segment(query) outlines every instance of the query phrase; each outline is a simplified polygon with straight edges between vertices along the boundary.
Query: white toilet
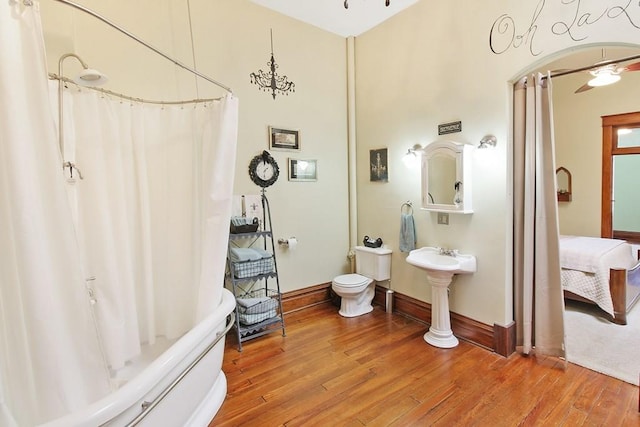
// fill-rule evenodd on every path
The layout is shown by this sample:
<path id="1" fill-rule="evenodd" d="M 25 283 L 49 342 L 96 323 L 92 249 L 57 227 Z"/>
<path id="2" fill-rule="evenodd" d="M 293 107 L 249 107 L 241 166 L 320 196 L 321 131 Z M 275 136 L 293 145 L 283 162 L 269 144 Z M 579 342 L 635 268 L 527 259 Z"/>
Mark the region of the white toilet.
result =
<path id="1" fill-rule="evenodd" d="M 392 250 L 384 248 L 371 248 L 363 246 L 355 246 L 356 270 L 356 274 L 349 274 L 341 275 L 335 278 L 332 283 L 332 288 L 335 293 L 341 297 L 341 306 L 338 314 L 344 317 L 356 317 L 370 312 L 374 309 L 371 304 L 375 293 L 375 281 L 390 280 L 391 258 Z"/>

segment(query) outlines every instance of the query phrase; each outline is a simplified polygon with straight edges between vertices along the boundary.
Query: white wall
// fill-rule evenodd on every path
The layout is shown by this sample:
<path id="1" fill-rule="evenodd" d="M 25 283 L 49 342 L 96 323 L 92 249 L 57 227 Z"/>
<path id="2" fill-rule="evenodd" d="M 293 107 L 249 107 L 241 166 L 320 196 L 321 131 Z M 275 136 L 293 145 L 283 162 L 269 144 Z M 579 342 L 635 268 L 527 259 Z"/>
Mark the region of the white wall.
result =
<path id="1" fill-rule="evenodd" d="M 358 176 L 358 231 L 360 235 L 381 236 L 393 250 L 393 289 L 424 301 L 430 301 L 430 288 L 423 273 L 404 262 L 407 255 L 398 252 L 400 206 L 405 200 L 420 201 L 419 171 L 404 169 L 401 156 L 415 143 L 423 144 L 445 138 L 476 145 L 485 134 L 493 134 L 499 139 L 496 149 L 475 150 L 473 168 L 473 215 L 451 215 L 449 226 L 438 225 L 436 213 L 415 212 L 419 246 L 445 246 L 476 255 L 478 262 L 478 273 L 457 278 L 451 287 L 450 300 L 451 310 L 485 323 L 507 324 L 512 318 L 510 161 L 511 129 L 511 82 L 528 70 L 532 70 L 578 46 L 615 40 L 631 42 L 638 39 L 640 32 L 614 7 L 616 2 L 599 3 L 520 1 L 495 0 L 479 2 L 456 0 L 423 0 L 357 39 L 357 99 L 358 161 L 362 168 Z M 368 149 L 389 148 L 390 178 L 387 184 L 369 182 L 365 167 Z M 441 137 L 437 133 L 437 124 L 462 120 L 462 132 Z M 591 13 L 588 24 L 571 24 L 575 18 L 583 19 L 583 13 Z M 640 18 L 640 7 L 636 5 L 628 12 L 637 22 Z"/>
<path id="2" fill-rule="evenodd" d="M 418 246 L 438 246 L 458 249 L 462 252 L 476 255 L 479 269 L 473 276 L 459 276 L 451 287 L 450 300 L 452 311 L 488 323 L 506 323 L 512 316 L 507 311 L 510 290 L 505 275 L 508 213 L 505 208 L 507 200 L 508 80 L 511 76 L 483 73 L 483 67 L 473 65 L 498 59 L 488 54 L 485 33 L 496 12 L 487 7 L 472 6 L 468 3 L 423 1 L 357 39 L 357 90 L 359 161 L 364 163 L 369 149 L 389 147 L 390 178 L 388 184 L 370 183 L 364 168 L 358 176 L 359 233 L 382 237 L 393 249 L 393 289 L 424 301 L 431 301 L 431 291 L 425 273 L 405 263 L 406 254 L 398 252 L 400 205 L 408 199 L 420 205 L 420 169 L 407 170 L 401 162 L 402 155 L 416 142 L 423 145 L 441 139 L 449 139 L 476 144 L 486 134 L 495 134 L 499 141 L 496 149 L 475 151 L 473 155 L 473 215 L 450 215 L 448 226 L 436 224 L 437 214 L 415 209 Z M 438 137 L 437 124 L 462 120 L 462 133 Z"/>
<path id="3" fill-rule="evenodd" d="M 640 5 L 629 6 L 626 15 L 618 12 L 628 2 L 610 1 L 603 3 L 490 0 L 475 2 L 459 0 L 423 0 L 356 39 L 357 162 L 358 236 L 381 237 L 393 249 L 392 288 L 421 300 L 430 302 L 430 290 L 424 275 L 404 262 L 405 255 L 398 252 L 400 205 L 408 199 L 420 204 L 419 170 L 408 171 L 399 159 L 412 144 L 437 141 L 437 124 L 461 119 L 463 132 L 448 137 L 476 145 L 485 134 L 497 135 L 498 147 L 473 153 L 473 215 L 452 215 L 448 226 L 436 224 L 436 214 L 415 211 L 419 245 L 448 246 L 478 256 L 478 273 L 457 279 L 451 288 L 451 310 L 487 324 L 506 324 L 512 320 L 510 224 L 511 83 L 524 72 L 533 69 L 578 46 L 615 41 L 637 43 Z M 318 183 L 291 183 L 282 178 L 268 193 L 272 204 L 277 237 L 297 236 L 300 242 L 296 253 L 281 252 L 278 260 L 285 292 L 328 281 L 345 269 L 348 246 L 348 219 L 346 76 L 346 40 L 261 8 L 245 0 L 191 0 L 197 66 L 200 70 L 231 86 L 240 100 L 240 137 L 236 179 L 236 193 L 256 192 L 245 171 L 251 157 L 267 147 L 266 131 L 268 124 L 301 129 L 302 150 L 296 157 L 318 159 Z M 60 6 L 45 1 L 43 11 L 50 65 L 55 68 L 59 53 L 73 49 L 96 68 L 103 68 L 112 77 L 111 89 L 142 97 L 185 98 L 196 96 L 192 77 L 94 20 L 60 11 Z M 192 62 L 188 18 L 183 0 L 109 1 L 87 0 L 80 2 L 110 17 L 146 40 L 188 63 Z M 268 28 L 274 29 L 274 48 L 279 70 L 296 83 L 296 94 L 274 100 L 249 83 L 249 73 L 265 67 L 269 51 Z M 369 182 L 369 149 L 389 148 L 389 183 Z M 201 81 L 199 97 L 219 96 L 222 92 Z M 283 169 L 290 152 L 273 152 Z M 590 24 L 572 22 L 590 12 Z"/>

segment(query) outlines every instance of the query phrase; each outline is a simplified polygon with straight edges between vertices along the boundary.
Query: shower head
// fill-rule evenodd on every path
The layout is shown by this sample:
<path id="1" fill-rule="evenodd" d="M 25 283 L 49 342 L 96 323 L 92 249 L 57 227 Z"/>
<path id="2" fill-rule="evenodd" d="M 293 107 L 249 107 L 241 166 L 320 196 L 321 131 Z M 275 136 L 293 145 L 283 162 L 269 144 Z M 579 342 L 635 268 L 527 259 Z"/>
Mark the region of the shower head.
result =
<path id="1" fill-rule="evenodd" d="M 89 68 L 85 68 L 73 79 L 76 84 L 83 86 L 100 86 L 108 81 L 108 77 L 102 73 L 97 70 Z"/>
<path id="2" fill-rule="evenodd" d="M 77 84 L 83 86 L 99 86 L 107 82 L 108 80 L 107 76 L 94 69 L 90 69 L 86 63 L 77 55 L 72 53 L 66 53 L 60 57 L 58 65 L 58 73 L 59 77 L 63 77 L 62 66 L 64 59 L 71 57 L 75 57 L 84 69 L 72 80 Z"/>

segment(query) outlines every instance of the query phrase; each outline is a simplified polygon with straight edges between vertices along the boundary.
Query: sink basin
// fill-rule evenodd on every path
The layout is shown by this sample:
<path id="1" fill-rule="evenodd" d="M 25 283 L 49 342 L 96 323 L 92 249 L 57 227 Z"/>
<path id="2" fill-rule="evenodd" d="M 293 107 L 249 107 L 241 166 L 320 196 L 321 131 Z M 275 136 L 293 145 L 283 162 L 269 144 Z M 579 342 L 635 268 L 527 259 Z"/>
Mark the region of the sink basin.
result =
<path id="1" fill-rule="evenodd" d="M 475 273 L 476 269 L 476 259 L 474 255 L 457 254 L 453 256 L 441 254 L 439 248 L 431 247 L 424 247 L 418 249 L 412 250 L 406 259 L 408 263 L 425 270 L 447 272 L 451 274 Z"/>

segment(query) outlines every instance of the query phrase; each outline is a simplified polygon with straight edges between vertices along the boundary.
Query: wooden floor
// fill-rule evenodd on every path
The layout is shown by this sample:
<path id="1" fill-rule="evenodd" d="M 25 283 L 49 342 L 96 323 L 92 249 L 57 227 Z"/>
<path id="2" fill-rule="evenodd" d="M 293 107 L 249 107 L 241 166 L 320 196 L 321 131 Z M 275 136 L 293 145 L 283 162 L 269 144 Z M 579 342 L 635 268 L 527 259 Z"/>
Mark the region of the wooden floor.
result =
<path id="1" fill-rule="evenodd" d="M 285 316 L 287 337 L 278 332 L 243 343 L 243 352 L 238 352 L 234 330 L 228 335 L 223 369 L 228 379 L 228 396 L 210 426 L 425 426 L 430 425 L 453 426 L 531 426 L 535 425 L 574 426 L 586 425 L 617 426 L 640 426 L 638 408 L 638 387 L 578 366 L 544 358 L 528 357 L 516 354 L 506 358 L 466 342 L 453 349 L 436 349 L 422 340 L 427 328 L 423 323 L 397 315 L 390 315 L 377 306 L 372 314 L 349 319 L 340 317 L 332 304 L 325 304 Z"/>

